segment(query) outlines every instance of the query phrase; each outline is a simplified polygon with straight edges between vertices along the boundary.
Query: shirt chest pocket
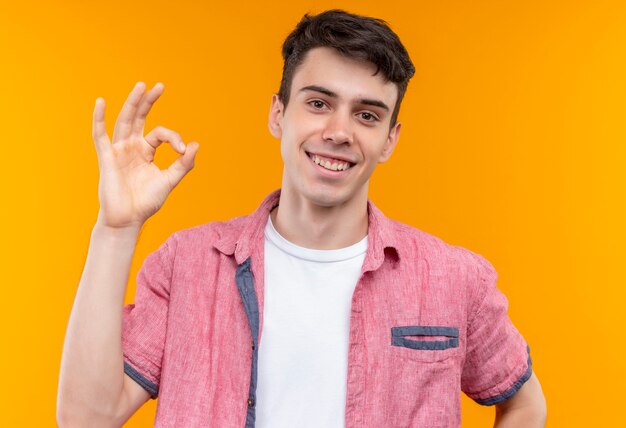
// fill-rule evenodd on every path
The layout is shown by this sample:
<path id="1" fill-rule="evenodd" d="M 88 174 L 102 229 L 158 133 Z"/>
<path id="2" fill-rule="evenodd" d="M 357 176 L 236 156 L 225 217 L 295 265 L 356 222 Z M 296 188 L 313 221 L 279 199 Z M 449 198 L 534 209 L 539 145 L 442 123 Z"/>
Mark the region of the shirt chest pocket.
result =
<path id="1" fill-rule="evenodd" d="M 391 328 L 391 340 L 392 352 L 404 358 L 424 362 L 436 362 L 446 360 L 452 357 L 459 355 L 460 350 L 459 343 L 459 328 L 446 326 L 399 326 Z"/>

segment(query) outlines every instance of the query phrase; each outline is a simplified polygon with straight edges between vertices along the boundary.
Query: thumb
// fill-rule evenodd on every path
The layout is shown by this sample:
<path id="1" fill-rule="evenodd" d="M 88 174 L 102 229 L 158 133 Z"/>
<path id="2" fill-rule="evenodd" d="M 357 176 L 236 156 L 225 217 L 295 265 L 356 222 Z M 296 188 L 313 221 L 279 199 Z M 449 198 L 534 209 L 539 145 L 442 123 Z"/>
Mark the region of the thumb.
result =
<path id="1" fill-rule="evenodd" d="M 178 157 L 166 170 L 171 179 L 173 187 L 177 185 L 188 172 L 193 168 L 195 161 L 195 157 L 199 149 L 199 144 L 196 142 L 189 142 L 187 145 L 183 154 Z"/>

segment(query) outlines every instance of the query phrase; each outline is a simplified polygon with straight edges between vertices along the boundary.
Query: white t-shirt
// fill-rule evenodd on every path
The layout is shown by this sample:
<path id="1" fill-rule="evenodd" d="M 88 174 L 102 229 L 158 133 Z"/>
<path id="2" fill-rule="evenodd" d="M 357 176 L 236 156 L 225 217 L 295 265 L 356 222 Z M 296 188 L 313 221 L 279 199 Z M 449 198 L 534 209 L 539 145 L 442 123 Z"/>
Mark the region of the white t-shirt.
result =
<path id="1" fill-rule="evenodd" d="M 314 250 L 297 246 L 280 236 L 269 219 L 265 229 L 265 278 L 263 327 L 259 348 L 256 411 L 256 426 L 260 428 L 344 427 L 345 423 L 345 408 L 350 311 L 352 295 L 360 274 L 367 246 L 367 237 L 352 246 L 335 250 Z"/>

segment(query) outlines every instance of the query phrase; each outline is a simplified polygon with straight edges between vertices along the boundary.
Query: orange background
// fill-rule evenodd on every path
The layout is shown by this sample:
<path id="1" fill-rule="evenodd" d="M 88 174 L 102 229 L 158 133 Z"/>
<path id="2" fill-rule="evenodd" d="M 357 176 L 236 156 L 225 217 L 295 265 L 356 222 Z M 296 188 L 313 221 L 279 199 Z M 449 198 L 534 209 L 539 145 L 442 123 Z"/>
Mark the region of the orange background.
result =
<path id="1" fill-rule="evenodd" d="M 403 1 L 198 2 L 186 1 L 90 2 L 65 0 L 57 2 L 4 2 L 0 16 L 0 110 L 2 149 L 0 222 L 2 229 L 2 387 L 0 393 L 2 426 L 54 426 L 56 393 L 63 336 L 98 209 L 98 169 L 91 136 L 91 112 L 97 96 L 106 98 L 109 134 L 124 99 L 136 81 L 165 82 L 166 90 L 149 117 L 147 130 L 158 124 L 178 130 L 185 140 L 201 142 L 195 168 L 143 230 L 132 268 L 127 300 L 132 302 L 135 275 L 145 256 L 178 229 L 251 212 L 266 194 L 280 185 L 281 161 L 277 142 L 270 137 L 266 124 L 271 94 L 278 89 L 281 67 L 280 44 L 303 14 L 335 7 L 383 18 L 398 32 L 418 68 L 401 109 L 402 137 L 393 158 L 375 173 L 370 196 L 387 215 L 486 256 L 499 271 L 499 286 L 510 299 L 510 315 L 531 346 L 535 369 L 547 397 L 550 427 L 616 426 L 622 412 L 625 338 L 624 328 L 626 213 L 626 104 L 626 4 L 622 1 Z M 463 398 L 464 427 L 490 426 L 494 412 Z M 156 405 L 152 400 L 126 426 L 152 426 Z M 167 147 L 159 152 L 157 163 L 167 165 L 175 156 Z"/>

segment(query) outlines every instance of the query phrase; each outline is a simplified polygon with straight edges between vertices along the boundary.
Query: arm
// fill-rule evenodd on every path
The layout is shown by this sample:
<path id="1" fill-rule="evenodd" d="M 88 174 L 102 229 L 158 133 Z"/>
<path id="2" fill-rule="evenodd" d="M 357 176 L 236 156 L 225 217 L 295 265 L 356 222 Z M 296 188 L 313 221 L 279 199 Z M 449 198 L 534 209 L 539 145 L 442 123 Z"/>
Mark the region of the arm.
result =
<path id="1" fill-rule="evenodd" d="M 534 373 L 517 393 L 507 400 L 496 405 L 496 411 L 495 428 L 514 428 L 518 427 L 531 428 L 544 428 L 547 414 L 546 404 L 540 383 Z"/>
<path id="2" fill-rule="evenodd" d="M 68 325 L 62 358 L 57 407 L 57 419 L 60 426 L 87 426 L 87 421 L 92 421 L 94 426 L 110 426 L 109 419 L 124 420 L 150 397 L 148 393 L 124 375 L 121 341 L 121 314 L 128 275 L 137 237 L 138 230 L 111 230 L 98 224 L 93 228 L 87 259 L 79 285 Z"/>
<path id="3" fill-rule="evenodd" d="M 68 324 L 62 357 L 57 402 L 57 421 L 60 426 L 120 426 L 149 398 L 149 394 L 123 372 L 122 332 L 122 311 L 131 262 L 139 233 L 144 222 L 160 208 L 173 188 L 192 167 L 198 144 L 190 143 L 186 148 L 178 133 L 158 126 L 143 138 L 145 119 L 153 104 L 163 92 L 163 85 L 158 84 L 144 95 L 145 85 L 139 82 L 130 94 L 116 122 L 112 144 L 107 136 L 104 120 L 104 101 L 98 98 L 94 111 L 93 132 L 100 172 L 99 192 L 100 210 L 91 237 L 87 258 Z M 170 142 L 180 156 L 167 170 L 160 170 L 153 162 L 155 149 L 164 141 Z"/>

